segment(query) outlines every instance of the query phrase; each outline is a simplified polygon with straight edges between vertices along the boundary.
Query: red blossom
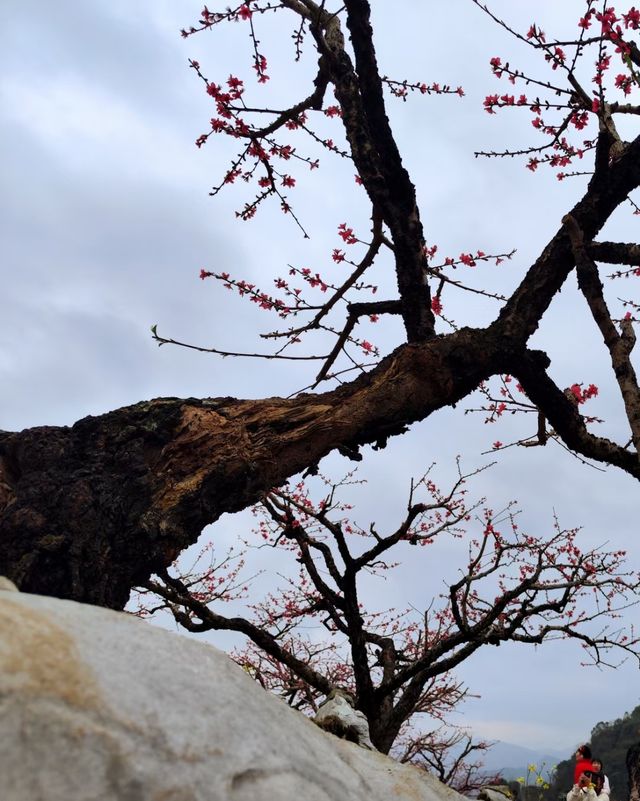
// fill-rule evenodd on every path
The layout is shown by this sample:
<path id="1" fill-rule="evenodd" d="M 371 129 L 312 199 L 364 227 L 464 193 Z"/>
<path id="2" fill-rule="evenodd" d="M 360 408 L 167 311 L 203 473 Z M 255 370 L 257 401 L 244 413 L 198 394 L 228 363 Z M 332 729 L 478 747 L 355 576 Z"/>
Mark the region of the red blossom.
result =
<path id="1" fill-rule="evenodd" d="M 351 227 L 347 227 L 346 223 L 341 223 L 338 227 L 339 236 L 348 244 L 351 245 L 355 244 L 359 241 L 355 236 Z"/>
<path id="2" fill-rule="evenodd" d="M 532 38 L 536 39 L 539 43 L 545 43 L 546 39 L 544 31 L 537 28 L 535 24 L 532 24 L 529 29 L 527 33 L 527 38 Z"/>
<path id="3" fill-rule="evenodd" d="M 578 24 L 581 28 L 585 30 L 591 27 L 591 23 L 590 18 L 594 10 L 590 10 L 584 17 L 580 19 Z"/>
<path id="4" fill-rule="evenodd" d="M 584 111 L 580 113 L 574 112 L 571 117 L 571 123 L 579 130 L 585 128 L 588 122 L 588 112 Z"/>
<path id="5" fill-rule="evenodd" d="M 618 74 L 615 79 L 615 87 L 622 89 L 623 93 L 626 95 L 630 94 L 632 86 L 633 81 L 631 76 L 623 74 Z"/>
<path id="6" fill-rule="evenodd" d="M 294 119 L 289 120 L 285 123 L 285 127 L 289 130 L 297 130 L 300 126 L 305 124 L 307 118 L 305 113 L 303 112 Z"/>
<path id="7" fill-rule="evenodd" d="M 269 76 L 266 73 L 267 65 L 267 61 L 265 57 L 258 53 L 255 57 L 253 67 L 257 74 L 259 83 L 265 83 L 269 80 Z"/>
<path id="8" fill-rule="evenodd" d="M 494 114 L 495 112 L 493 108 L 498 102 L 498 94 L 488 95 L 485 99 L 483 104 L 486 111 L 491 114 Z"/>
<path id="9" fill-rule="evenodd" d="M 640 11 L 633 7 L 626 13 L 622 15 L 624 22 L 626 28 L 630 28 L 636 30 L 640 27 Z"/>
<path id="10" fill-rule="evenodd" d="M 241 170 L 238 168 L 230 170 L 225 176 L 224 181 L 226 183 L 231 183 L 235 182 L 236 178 L 241 175 Z"/>
<path id="11" fill-rule="evenodd" d="M 579 405 L 582 404 L 592 397 L 597 396 L 599 391 L 597 386 L 593 384 L 589 384 L 586 389 L 582 390 L 582 385 L 576 383 L 570 386 L 569 390 Z"/>

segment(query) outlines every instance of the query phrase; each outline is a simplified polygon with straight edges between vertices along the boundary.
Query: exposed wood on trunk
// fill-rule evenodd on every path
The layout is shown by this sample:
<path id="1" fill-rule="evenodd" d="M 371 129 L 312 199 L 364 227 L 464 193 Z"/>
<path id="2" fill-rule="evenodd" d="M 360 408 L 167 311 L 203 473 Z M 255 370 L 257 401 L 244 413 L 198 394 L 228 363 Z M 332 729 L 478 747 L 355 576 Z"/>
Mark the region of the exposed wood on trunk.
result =
<path id="1" fill-rule="evenodd" d="M 333 392 L 290 399 L 239 400 L 233 399 L 158 399 L 80 421 L 71 428 L 33 428 L 17 434 L 0 434 L 0 572 L 14 579 L 23 589 L 119 608 L 126 602 L 131 587 L 149 576 L 155 567 L 169 564 L 183 548 L 196 540 L 202 528 L 225 512 L 236 512 L 259 498 L 262 493 L 316 462 L 339 445 L 349 448 L 384 440 L 434 410 L 464 397 L 478 382 L 497 369 L 498 350 L 480 346 L 476 333 L 466 329 L 452 337 L 434 340 L 424 346 L 404 346 L 382 362 L 375 371 Z"/>

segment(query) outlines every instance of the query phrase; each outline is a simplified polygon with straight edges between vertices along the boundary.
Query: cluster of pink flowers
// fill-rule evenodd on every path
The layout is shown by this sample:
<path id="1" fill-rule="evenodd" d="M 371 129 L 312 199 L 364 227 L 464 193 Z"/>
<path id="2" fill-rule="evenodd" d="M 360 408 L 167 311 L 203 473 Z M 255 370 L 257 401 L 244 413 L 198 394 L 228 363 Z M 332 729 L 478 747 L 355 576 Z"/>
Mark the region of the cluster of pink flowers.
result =
<path id="1" fill-rule="evenodd" d="M 240 297 L 247 296 L 251 302 L 256 304 L 261 309 L 276 311 L 280 317 L 284 318 L 296 310 L 288 305 L 282 299 L 273 297 L 257 288 L 255 284 L 242 280 L 234 280 L 228 272 L 216 273 L 201 268 L 199 276 L 203 280 L 209 278 L 214 278 L 223 283 L 224 288 L 231 291 L 235 290 Z M 276 282 L 277 286 L 287 285 Z"/>
<path id="2" fill-rule="evenodd" d="M 598 387 L 593 384 L 589 384 L 584 390 L 581 384 L 574 383 L 569 389 L 578 404 L 583 404 L 589 399 L 598 395 Z"/>
<path id="3" fill-rule="evenodd" d="M 541 156 L 537 153 L 529 157 L 525 167 L 534 172 L 542 163 L 557 168 L 564 168 L 570 164 L 574 156 L 581 157 L 585 149 L 592 149 L 595 140 L 587 140 L 580 146 L 571 145 L 559 135 L 570 125 L 578 131 L 586 129 L 593 115 L 600 116 L 604 111 L 604 77 L 611 64 L 612 56 L 607 51 L 607 45 L 613 45 L 624 64 L 625 70 L 612 79 L 612 85 L 627 97 L 640 82 L 629 58 L 632 45 L 625 41 L 625 31 L 640 29 L 640 11 L 634 7 L 619 16 L 613 7 L 604 7 L 602 11 L 597 11 L 590 2 L 587 11 L 579 20 L 578 27 L 583 31 L 591 28 L 594 21 L 600 22 L 600 34 L 584 43 L 580 37 L 573 42 L 563 42 L 563 46 L 575 48 L 578 56 L 584 51 L 586 45 L 599 44 L 593 80 L 597 88 L 590 100 L 576 91 L 572 93 L 570 87 L 564 90 L 544 81 L 534 80 L 535 84 L 545 86 L 560 99 L 542 103 L 537 98 L 530 102 L 524 94 L 517 97 L 511 94 L 490 94 L 485 97 L 483 105 L 486 113 L 495 114 L 498 108 L 512 106 L 528 106 L 535 116 L 532 123 L 535 128 L 550 139 L 549 145 L 541 147 L 532 147 L 518 153 L 531 153 L 549 148 L 560 152 Z M 554 71 L 561 68 L 570 75 L 574 74 L 576 59 L 571 59 L 563 47 L 546 42 L 545 32 L 533 23 L 525 36 L 537 44 Z M 518 80 L 529 82 L 529 77 L 504 63 L 499 56 L 493 56 L 489 62 L 493 74 L 499 79 L 505 74 L 513 84 Z M 564 112 L 564 119 L 554 125 L 546 124 L 542 118 L 541 107 Z M 568 175 L 562 171 L 557 177 L 561 181 Z M 489 155 L 516 155 L 507 151 L 501 154 L 484 154 Z"/>
<path id="4" fill-rule="evenodd" d="M 553 51 L 545 53 L 545 60 L 551 63 L 552 69 L 555 70 L 560 66 L 564 64 L 567 57 L 561 47 L 554 47 Z"/>
<path id="5" fill-rule="evenodd" d="M 470 253 L 461 253 L 459 257 L 459 262 L 467 266 L 472 267 L 478 266 L 477 265 L 476 259 L 483 259 L 486 255 L 483 251 L 479 250 L 476 253 L 475 257 Z M 447 263 L 453 263 L 452 261 Z"/>
<path id="6" fill-rule="evenodd" d="M 346 223 L 341 223 L 338 227 L 338 231 L 339 235 L 343 240 L 346 244 L 351 245 L 355 244 L 359 241 L 353 232 L 353 228 L 347 227 Z"/>

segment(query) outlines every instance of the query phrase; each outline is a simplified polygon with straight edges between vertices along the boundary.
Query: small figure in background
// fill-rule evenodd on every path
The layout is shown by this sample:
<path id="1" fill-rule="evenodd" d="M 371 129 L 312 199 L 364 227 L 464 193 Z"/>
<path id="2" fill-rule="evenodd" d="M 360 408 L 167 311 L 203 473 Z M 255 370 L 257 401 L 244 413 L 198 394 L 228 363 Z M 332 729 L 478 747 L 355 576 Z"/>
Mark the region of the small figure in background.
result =
<path id="1" fill-rule="evenodd" d="M 609 801 L 609 795 L 604 792 L 602 778 L 603 774 L 590 770 L 585 770 L 574 785 L 567 795 L 567 801 Z"/>
<path id="2" fill-rule="evenodd" d="M 597 757 L 593 757 L 592 760 L 593 769 L 597 774 L 601 774 L 602 784 L 602 790 L 608 797 L 611 793 L 611 790 L 609 780 L 607 776 L 605 775 L 602 760 Z"/>
<path id="3" fill-rule="evenodd" d="M 586 743 L 578 747 L 575 754 L 576 764 L 574 770 L 574 785 L 578 784 L 581 776 L 586 771 L 593 771 L 591 748 Z"/>

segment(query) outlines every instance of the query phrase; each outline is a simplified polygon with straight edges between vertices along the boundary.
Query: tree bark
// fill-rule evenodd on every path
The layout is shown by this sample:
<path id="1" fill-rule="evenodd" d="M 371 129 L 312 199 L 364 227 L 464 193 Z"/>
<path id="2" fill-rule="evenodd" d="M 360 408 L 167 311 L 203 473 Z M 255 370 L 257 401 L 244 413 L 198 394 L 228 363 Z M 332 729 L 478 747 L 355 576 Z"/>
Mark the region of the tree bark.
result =
<path id="1" fill-rule="evenodd" d="M 87 417 L 71 427 L 46 427 L 0 434 L 0 571 L 24 590 L 117 608 L 124 607 L 132 587 L 148 578 L 153 571 L 172 562 L 180 551 L 197 540 L 202 528 L 227 512 L 239 511 L 290 476 L 313 465 L 336 447 L 353 456 L 364 443 L 383 444 L 388 436 L 403 432 L 409 424 L 463 398 L 488 376 L 503 369 L 506 357 L 498 337 L 466 328 L 449 337 L 437 338 L 423 345 L 404 345 L 384 360 L 375 370 L 332 392 L 289 399 L 273 398 L 261 400 L 164 398 L 141 403 L 97 417 Z"/>

